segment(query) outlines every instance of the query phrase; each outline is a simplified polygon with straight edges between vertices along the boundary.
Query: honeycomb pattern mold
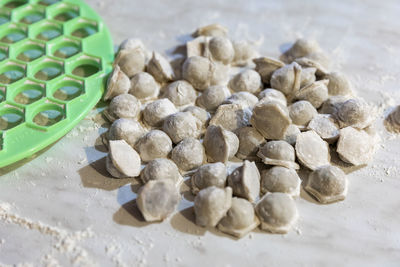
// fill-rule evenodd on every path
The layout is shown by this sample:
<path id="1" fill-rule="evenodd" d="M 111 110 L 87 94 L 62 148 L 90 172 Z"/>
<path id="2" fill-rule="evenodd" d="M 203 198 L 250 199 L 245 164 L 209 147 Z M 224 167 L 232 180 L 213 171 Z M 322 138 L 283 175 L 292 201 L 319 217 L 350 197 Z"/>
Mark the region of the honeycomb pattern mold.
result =
<path id="1" fill-rule="evenodd" d="M 80 0 L 0 0 L 0 168 L 31 156 L 42 149 L 58 140 L 74 127 L 100 99 L 103 93 L 107 75 L 111 70 L 114 51 L 110 33 L 99 16 L 86 4 Z"/>

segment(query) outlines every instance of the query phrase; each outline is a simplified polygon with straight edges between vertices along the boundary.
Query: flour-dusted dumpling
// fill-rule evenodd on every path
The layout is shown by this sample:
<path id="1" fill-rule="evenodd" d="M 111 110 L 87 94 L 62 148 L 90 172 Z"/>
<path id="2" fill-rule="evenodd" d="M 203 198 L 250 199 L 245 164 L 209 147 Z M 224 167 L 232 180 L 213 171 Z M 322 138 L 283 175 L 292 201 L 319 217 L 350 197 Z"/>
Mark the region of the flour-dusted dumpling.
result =
<path id="1" fill-rule="evenodd" d="M 163 127 L 163 131 L 168 134 L 172 141 L 176 144 L 180 142 L 184 139 L 189 137 L 198 138 L 201 133 L 201 128 L 202 126 L 200 121 L 189 112 L 178 112 L 169 116 L 164 120 Z"/>
<path id="2" fill-rule="evenodd" d="M 120 118 L 129 118 L 133 119 L 137 118 L 140 112 L 140 109 L 141 105 L 138 99 L 132 95 L 128 94 L 122 94 L 117 96 L 112 99 L 108 108 L 104 111 L 104 115 L 111 121 L 114 121 Z"/>
<path id="3" fill-rule="evenodd" d="M 293 104 L 288 107 L 289 111 L 289 115 L 292 121 L 292 123 L 296 124 L 300 129 L 304 129 L 308 124 L 318 113 L 317 111 L 310 102 L 303 100 L 295 102 Z"/>
<path id="4" fill-rule="evenodd" d="M 389 132 L 396 133 L 400 133 L 400 105 L 396 107 L 391 111 L 391 112 L 386 118 L 384 122 L 386 128 Z"/>
<path id="5" fill-rule="evenodd" d="M 193 37 L 204 36 L 211 36 L 215 37 L 219 36 L 226 37 L 228 33 L 228 29 L 225 27 L 217 23 L 213 24 L 211 24 L 198 28 L 193 34 L 192 33 Z"/>
<path id="6" fill-rule="evenodd" d="M 133 48 L 120 50 L 118 53 L 116 58 L 114 62 L 114 66 L 118 65 L 123 72 L 130 78 L 134 76 L 136 74 L 145 70 L 145 60 L 146 56 L 143 47 L 138 46 Z"/>
<path id="7" fill-rule="evenodd" d="M 261 101 L 253 108 L 253 113 L 251 119 L 251 125 L 255 127 L 266 139 L 281 139 L 283 138 L 288 127 L 291 123 L 291 120 L 289 116 L 289 112 L 286 106 L 284 106 L 278 102 L 274 101 L 269 101 L 265 102 Z"/>
<path id="8" fill-rule="evenodd" d="M 129 119 L 121 118 L 122 119 L 115 120 L 112 124 L 108 132 L 108 139 L 111 140 L 125 140 L 130 146 L 135 147 L 135 146 L 137 142 L 146 132 L 142 126 L 141 127 L 140 123 L 133 119 Z"/>
<path id="9" fill-rule="evenodd" d="M 280 59 L 286 63 L 290 63 L 297 58 L 305 57 L 306 56 L 312 53 L 320 50 L 320 48 L 318 44 L 315 40 L 309 40 L 302 38 L 300 38 L 296 40 L 296 41 L 286 52 L 281 55 Z"/>
<path id="10" fill-rule="evenodd" d="M 251 117 L 251 111 L 239 104 L 225 104 L 218 107 L 217 111 L 211 119 L 209 124 L 211 125 L 220 126 L 229 131 L 235 131 L 250 124 L 249 121 Z"/>
<path id="11" fill-rule="evenodd" d="M 334 143 L 337 140 L 339 136 L 339 126 L 333 116 L 328 114 L 318 114 L 311 120 L 307 127 L 309 130 L 313 130 L 323 139 L 330 144 Z"/>
<path id="12" fill-rule="evenodd" d="M 119 50 L 130 49 L 132 49 L 139 48 L 144 50 L 145 48 L 141 40 L 136 38 L 129 38 L 127 39 L 126 39 L 122 42 L 121 43 L 119 47 Z"/>
<path id="13" fill-rule="evenodd" d="M 252 162 L 245 160 L 243 163 L 243 165 L 235 169 L 228 177 L 228 185 L 233 189 L 233 195 L 247 199 L 251 202 L 255 202 L 258 197 L 260 193 L 260 174 L 257 167 L 254 162 Z"/>
<path id="14" fill-rule="evenodd" d="M 174 148 L 171 153 L 171 158 L 179 168 L 184 171 L 189 171 L 198 167 L 202 165 L 206 160 L 204 148 L 200 141 L 196 139 L 192 138 L 185 138 L 176 146 Z"/>
<path id="15" fill-rule="evenodd" d="M 266 57 L 261 57 L 253 59 L 253 61 L 256 65 L 255 69 L 260 75 L 264 83 L 269 83 L 273 72 L 278 69 L 286 65 L 282 62 L 278 60 Z"/>
<path id="16" fill-rule="evenodd" d="M 306 100 L 310 102 L 315 108 L 319 108 L 328 98 L 329 97 L 327 88 L 328 80 L 320 80 L 302 88 L 295 94 L 295 98 L 298 100 Z"/>
<path id="17" fill-rule="evenodd" d="M 137 146 L 141 159 L 146 162 L 150 161 L 157 158 L 167 158 L 172 149 L 172 142 L 168 135 L 162 131 L 158 130 L 152 130 L 145 135 L 138 141 Z"/>
<path id="18" fill-rule="evenodd" d="M 235 75 L 229 82 L 229 88 L 233 91 L 237 92 L 244 91 L 252 93 L 256 93 L 260 91 L 262 86 L 262 83 L 260 75 L 255 71 L 251 69 L 247 69 Z"/>
<path id="19" fill-rule="evenodd" d="M 203 142 L 207 156 L 210 162 L 226 162 L 230 159 L 234 157 L 238 150 L 239 146 L 239 140 L 237 136 L 232 132 L 225 130 L 219 126 L 210 125 L 207 129 L 204 138 Z"/>
<path id="20" fill-rule="evenodd" d="M 351 95 L 352 91 L 350 82 L 347 77 L 343 74 L 338 72 L 332 72 L 325 75 L 324 78 L 325 79 L 329 80 L 328 89 L 329 96 L 330 95 Z"/>
<path id="21" fill-rule="evenodd" d="M 340 127 L 343 128 L 349 126 L 351 126 L 355 128 L 362 129 L 368 126 L 372 123 L 373 116 L 371 108 L 364 100 L 360 99 L 350 99 L 341 104 L 337 113 L 337 119 L 338 117 Z"/>
<path id="22" fill-rule="evenodd" d="M 337 113 L 340 107 L 343 103 L 349 99 L 349 97 L 348 96 L 336 95 L 337 96 L 332 96 L 327 99 L 323 104 L 319 110 L 320 113 L 325 114 L 329 114 L 336 118 L 337 118 Z"/>
<path id="23" fill-rule="evenodd" d="M 299 165 L 295 161 L 295 151 L 293 147 L 285 141 L 281 140 L 279 141 L 270 141 L 260 148 L 257 154 L 258 157 L 261 158 L 264 163 L 268 165 L 274 165 L 286 167 L 288 168 L 299 169 Z"/>
<path id="24" fill-rule="evenodd" d="M 321 139 L 321 138 L 317 133 L 312 130 L 300 133 L 297 137 L 296 145 L 295 146 L 296 154 L 297 158 L 302 165 L 312 170 L 314 170 L 321 166 L 328 165 L 330 161 L 329 147 L 328 143 Z"/>
<path id="25" fill-rule="evenodd" d="M 345 198 L 347 193 L 348 183 L 345 173 L 337 167 L 329 165 L 325 165 L 327 166 L 322 166 L 310 173 L 307 183 L 304 189 L 313 196 L 320 202 L 326 204 L 346 199 Z"/>
<path id="26" fill-rule="evenodd" d="M 199 120 L 201 124 L 202 129 L 201 130 L 202 134 L 204 132 L 208 125 L 209 119 L 210 119 L 210 115 L 207 111 L 202 108 L 195 106 L 187 106 L 183 111 L 191 114 Z"/>
<path id="27" fill-rule="evenodd" d="M 120 172 L 114 165 L 111 158 L 110 154 L 109 153 L 106 157 L 106 169 L 111 176 L 115 178 L 127 178 L 128 176 Z"/>
<path id="28" fill-rule="evenodd" d="M 253 109 L 253 108 L 258 102 L 258 98 L 254 95 L 253 94 L 248 92 L 242 91 L 243 92 L 238 92 L 234 93 L 225 100 L 222 104 L 239 104 L 244 108 L 248 108 Z"/>
<path id="29" fill-rule="evenodd" d="M 131 177 L 136 177 L 140 175 L 141 160 L 139 155 L 126 141 L 122 140 L 111 140 L 109 143 L 109 148 L 110 158 L 113 164 L 117 170 L 126 176 Z"/>
<path id="30" fill-rule="evenodd" d="M 147 72 L 149 72 L 158 82 L 163 83 L 171 81 L 175 79 L 174 74 L 174 72 L 171 65 L 167 59 L 163 56 L 157 52 L 153 52 L 152 57 L 148 63 L 147 66 Z"/>
<path id="31" fill-rule="evenodd" d="M 208 50 L 211 55 L 211 58 L 215 61 L 219 61 L 223 63 L 224 64 L 228 64 L 233 60 L 235 52 L 232 43 L 228 38 L 220 36 L 218 36 L 210 39 L 207 45 Z"/>
<path id="32" fill-rule="evenodd" d="M 258 226 L 260 222 L 255 213 L 253 204 L 246 200 L 246 199 L 234 197 L 232 200 L 231 208 L 229 209 L 227 213 L 222 219 L 217 226 L 219 230 L 223 232 L 234 236 L 240 238 L 244 236 Z"/>
<path id="33" fill-rule="evenodd" d="M 150 103 L 144 108 L 143 113 L 143 118 L 144 122 L 151 126 L 161 126 L 165 118 L 177 112 L 177 110 L 173 103 L 170 100 L 166 99 L 160 99 L 154 101 Z"/>
<path id="34" fill-rule="evenodd" d="M 144 184 L 152 180 L 165 180 L 167 179 L 173 181 L 179 187 L 183 181 L 183 179 L 180 173 L 178 168 L 174 162 L 168 159 L 164 158 L 158 158 L 149 162 L 142 171 L 140 175 L 141 180 Z"/>
<path id="35" fill-rule="evenodd" d="M 298 126 L 297 126 L 293 124 L 289 125 L 284 135 L 283 140 L 290 144 L 290 145 L 294 146 L 296 142 L 297 138 L 297 137 L 301 132 Z"/>
<path id="36" fill-rule="evenodd" d="M 131 83 L 129 91 L 129 93 L 140 99 L 144 99 L 157 97 L 158 94 L 160 89 L 158 84 L 153 77 L 153 76 L 148 73 L 144 72 L 140 72 L 140 73 L 135 74 L 130 81 Z"/>
<path id="37" fill-rule="evenodd" d="M 104 100 L 108 100 L 114 98 L 115 96 L 128 93 L 130 86 L 130 81 L 128 76 L 124 73 L 123 73 L 118 65 L 117 64 L 114 68 L 107 81 L 107 90 L 104 96 Z"/>
<path id="38" fill-rule="evenodd" d="M 157 221 L 161 221 L 165 219 L 175 211 L 179 203 L 181 197 L 178 190 L 173 181 L 169 180 L 151 180 L 139 189 L 138 195 L 136 200 L 137 206 L 141 212 L 145 220 L 149 222 Z"/>
<path id="39" fill-rule="evenodd" d="M 293 61 L 297 63 L 303 68 L 313 68 L 317 69 L 315 73 L 317 77 L 321 77 L 327 74 L 328 72 L 327 67 L 325 66 L 328 62 L 322 58 L 324 58 L 322 53 L 312 53 L 314 54 L 310 54 L 305 57 L 298 58 Z"/>
<path id="40" fill-rule="evenodd" d="M 249 65 L 249 64 L 253 58 L 257 57 L 257 53 L 258 54 L 253 45 L 246 41 L 236 41 L 232 43 L 234 48 L 235 54 L 234 59 L 232 63 L 232 65 L 241 66 Z"/>
<path id="41" fill-rule="evenodd" d="M 302 68 L 295 62 L 288 65 L 282 67 L 273 72 L 270 82 L 272 88 L 280 91 L 287 96 L 291 97 L 292 95 L 300 89 L 301 77 Z"/>
<path id="42" fill-rule="evenodd" d="M 187 42 L 186 43 L 186 57 L 188 58 L 194 56 L 203 56 L 204 54 L 205 46 L 209 37 L 201 36 L 199 36 Z"/>
<path id="43" fill-rule="evenodd" d="M 186 59 L 183 65 L 182 70 L 182 75 L 185 80 L 192 84 L 195 89 L 202 91 L 213 85 L 217 85 L 224 82 L 227 77 L 227 69 L 221 64 L 216 63 L 218 62 L 213 62 L 208 59 L 204 57 L 197 56 L 193 56 Z"/>
<path id="44" fill-rule="evenodd" d="M 365 131 L 356 129 L 352 127 L 347 127 L 340 130 L 339 139 L 337 145 L 337 151 L 341 159 L 346 162 L 355 165 L 361 165 L 369 163 L 372 159 L 375 150 L 376 140 Z"/>
<path id="45" fill-rule="evenodd" d="M 213 186 L 201 190 L 196 196 L 194 202 L 194 208 L 196 219 L 196 224 L 200 226 L 204 227 L 208 226 L 215 227 L 218 223 L 225 215 L 231 206 L 232 200 L 232 190 L 229 186 L 223 189 Z"/>
<path id="46" fill-rule="evenodd" d="M 203 91 L 201 95 L 197 97 L 196 104 L 204 108 L 209 111 L 213 111 L 218 108 L 218 106 L 222 104 L 227 97 L 230 96 L 230 92 L 228 88 L 226 86 L 220 85 L 209 86 L 206 90 Z"/>
<path id="47" fill-rule="evenodd" d="M 261 223 L 261 229 L 270 232 L 279 234 L 283 234 L 287 233 L 298 218 L 298 213 L 296 205 L 293 199 L 289 195 L 284 193 L 277 192 L 275 193 L 269 193 L 263 196 L 257 204 L 255 208 L 256 212 Z"/>
<path id="48" fill-rule="evenodd" d="M 301 79 L 300 88 L 304 87 L 313 83 L 316 81 L 316 75 L 315 77 L 316 68 L 310 67 L 308 68 L 302 68 Z"/>
<path id="49" fill-rule="evenodd" d="M 293 169 L 288 168 L 279 166 L 275 166 L 270 169 L 263 171 L 261 175 L 261 193 L 273 192 L 277 192 L 286 193 L 292 196 L 300 196 L 300 189 L 301 181 L 296 171 Z"/>
<path id="50" fill-rule="evenodd" d="M 191 180 L 191 190 L 193 194 L 197 194 L 201 190 L 208 187 L 213 186 L 220 188 L 224 188 L 226 184 L 227 174 L 227 170 L 226 165 L 220 162 L 212 163 L 203 165 L 198 168 L 196 172 L 192 175 Z"/>
<path id="51" fill-rule="evenodd" d="M 255 128 L 251 127 L 243 127 L 238 130 L 236 134 L 237 134 L 239 141 L 239 148 L 237 153 L 236 154 L 237 157 L 241 159 L 256 160 L 258 156 L 256 156 L 259 146 L 265 142 L 265 139 Z"/>
<path id="52" fill-rule="evenodd" d="M 193 103 L 196 99 L 196 92 L 192 85 L 186 81 L 182 80 L 180 80 L 169 84 L 165 89 L 164 96 L 164 97 L 169 99 L 173 104 L 177 106 L 181 106 Z"/>
<path id="53" fill-rule="evenodd" d="M 258 97 L 260 100 L 261 101 L 266 101 L 264 102 L 271 101 L 276 101 L 285 106 L 287 105 L 287 100 L 284 94 L 276 89 L 268 88 L 259 93 Z"/>

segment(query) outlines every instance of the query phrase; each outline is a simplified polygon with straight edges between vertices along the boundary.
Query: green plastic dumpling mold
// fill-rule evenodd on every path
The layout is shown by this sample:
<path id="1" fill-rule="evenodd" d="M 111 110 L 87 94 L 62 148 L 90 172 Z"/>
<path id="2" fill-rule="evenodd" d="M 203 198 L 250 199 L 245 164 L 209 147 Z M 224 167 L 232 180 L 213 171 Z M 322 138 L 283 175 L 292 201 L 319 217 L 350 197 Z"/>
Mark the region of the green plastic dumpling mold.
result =
<path id="1" fill-rule="evenodd" d="M 74 127 L 96 104 L 103 94 L 107 75 L 111 70 L 111 65 L 114 54 L 113 44 L 108 30 L 98 14 L 81 0 L 0 0 L 0 168 L 29 157 L 58 140 Z"/>

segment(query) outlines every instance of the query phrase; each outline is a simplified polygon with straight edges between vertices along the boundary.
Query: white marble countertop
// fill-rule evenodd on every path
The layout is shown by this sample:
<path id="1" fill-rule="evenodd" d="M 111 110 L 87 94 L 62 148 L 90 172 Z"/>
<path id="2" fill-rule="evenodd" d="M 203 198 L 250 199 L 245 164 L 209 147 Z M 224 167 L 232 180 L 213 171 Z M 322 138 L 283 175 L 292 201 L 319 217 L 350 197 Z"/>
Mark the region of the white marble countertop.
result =
<path id="1" fill-rule="evenodd" d="M 104 155 L 97 136 L 105 129 L 100 127 L 97 111 L 93 112 L 65 137 L 35 159 L 14 170 L 2 170 L 0 178 L 0 266 L 241 266 L 400 266 L 400 136 L 389 135 L 382 126 L 383 114 L 376 123 L 382 139 L 380 148 L 371 164 L 349 174 L 350 188 L 345 201 L 330 205 L 319 205 L 304 193 L 296 200 L 300 214 L 298 225 L 288 235 L 274 235 L 257 231 L 244 238 L 237 240 L 213 230 L 205 230 L 194 225 L 189 201 L 184 198 L 178 212 L 165 222 L 152 224 L 143 223 L 133 202 L 138 185 L 131 179 L 110 179 L 104 169 Z M 396 103 L 400 105 L 400 4 L 398 0 L 368 1 L 245 1 L 213 0 L 191 1 L 87 0 L 107 22 L 116 45 L 129 36 L 140 38 L 149 49 L 165 52 L 186 40 L 186 35 L 200 25 L 216 22 L 228 26 L 234 39 L 248 39 L 261 42 L 260 54 L 279 56 L 279 47 L 301 36 L 316 38 L 325 50 L 330 51 L 337 69 L 346 72 L 354 84 L 358 95 L 375 104 L 385 115 Z"/>

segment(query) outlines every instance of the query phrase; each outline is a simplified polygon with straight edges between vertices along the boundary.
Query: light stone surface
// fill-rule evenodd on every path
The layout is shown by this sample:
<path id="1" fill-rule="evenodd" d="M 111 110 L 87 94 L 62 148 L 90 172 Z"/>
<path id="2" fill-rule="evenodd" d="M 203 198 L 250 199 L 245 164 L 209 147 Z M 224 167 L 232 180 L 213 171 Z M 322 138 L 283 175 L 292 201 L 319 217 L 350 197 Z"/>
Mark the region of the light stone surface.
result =
<path id="1" fill-rule="evenodd" d="M 348 174 L 350 185 L 346 200 L 332 205 L 319 205 L 303 191 L 296 201 L 300 216 L 298 225 L 286 235 L 273 235 L 256 230 L 238 241 L 213 230 L 208 231 L 195 225 L 190 202 L 184 198 L 178 208 L 181 212 L 172 215 L 170 220 L 159 224 L 144 224 L 132 201 L 139 186 L 131 179 L 110 179 L 105 170 L 105 153 L 98 150 L 99 136 L 106 129 L 97 127 L 101 125 L 93 112 L 65 137 L 35 159 L 12 171 L 1 170 L 0 183 L 0 266 L 26 263 L 35 266 L 47 266 L 53 262 L 65 266 L 101 266 L 398 266 L 400 259 L 400 222 L 399 218 L 400 166 L 398 158 L 400 150 L 400 136 L 387 133 L 382 126 L 382 116 L 378 118 L 377 127 L 382 139 L 381 147 L 370 165 Z M 186 35 L 202 25 L 217 22 L 228 27 L 234 39 L 265 40 L 259 49 L 261 54 L 278 58 L 280 49 L 300 36 L 315 38 L 324 50 L 329 52 L 338 71 L 346 73 L 355 87 L 355 93 L 380 107 L 380 111 L 386 114 L 399 103 L 400 35 L 400 6 L 398 0 L 300 1 L 256 1 L 220 0 L 188 1 L 86 0 L 104 19 L 110 29 L 115 45 L 129 37 L 140 38 L 149 49 L 162 53 L 188 39 Z"/>

